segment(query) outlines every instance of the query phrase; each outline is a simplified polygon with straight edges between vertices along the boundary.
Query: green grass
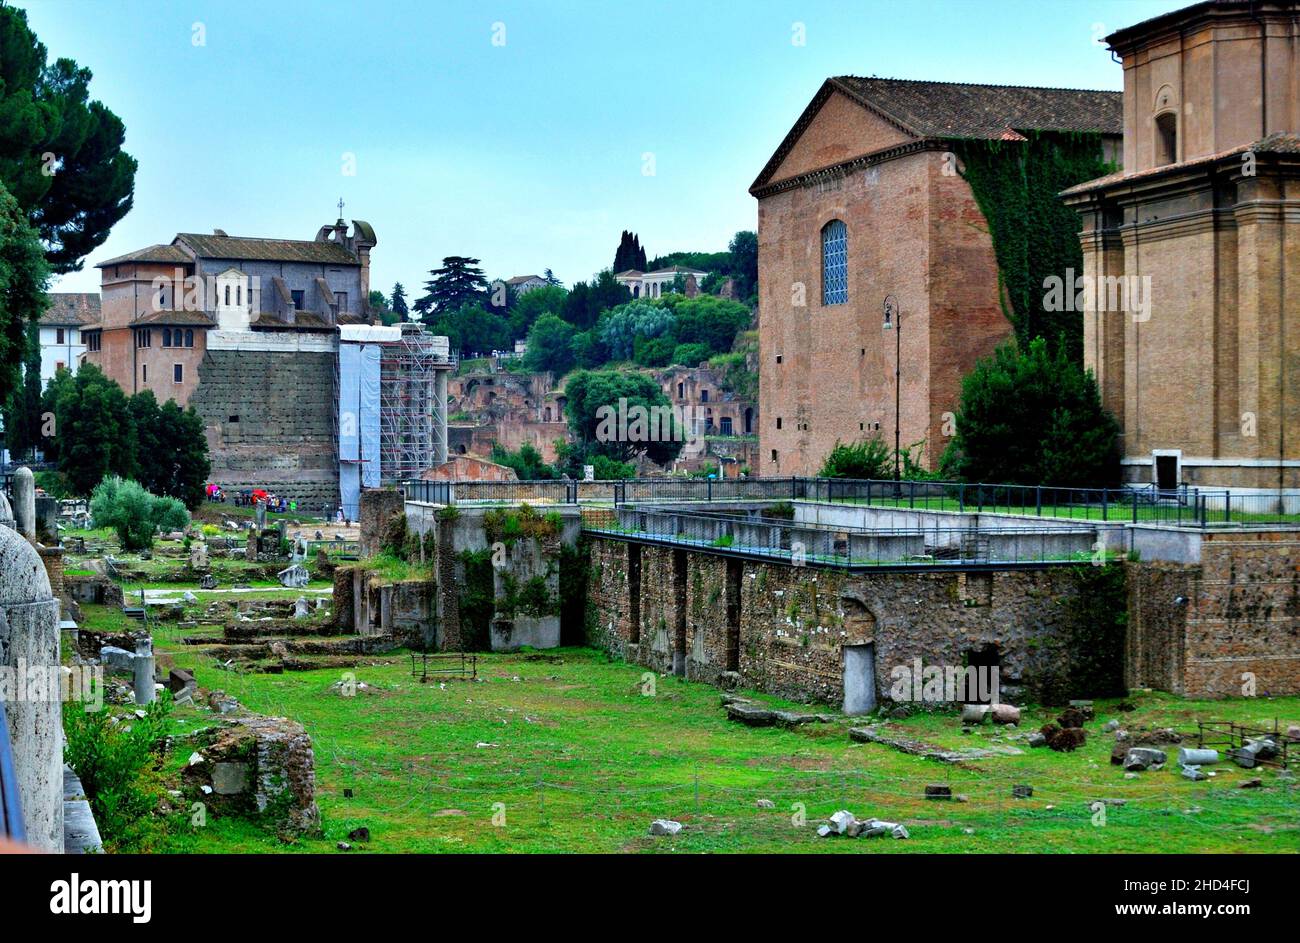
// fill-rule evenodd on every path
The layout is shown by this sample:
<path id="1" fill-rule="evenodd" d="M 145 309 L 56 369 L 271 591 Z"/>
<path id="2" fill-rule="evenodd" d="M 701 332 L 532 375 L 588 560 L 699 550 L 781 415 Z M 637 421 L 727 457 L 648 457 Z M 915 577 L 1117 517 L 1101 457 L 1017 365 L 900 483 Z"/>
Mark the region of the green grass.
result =
<path id="1" fill-rule="evenodd" d="M 312 736 L 325 836 L 287 844 L 247 821 L 209 817 L 207 826 L 176 842 L 201 852 L 329 852 L 355 826 L 369 826 L 375 852 L 581 852 L 670 851 L 889 853 L 928 852 L 1278 852 L 1300 850 L 1300 793 L 1268 771 L 1246 771 L 1221 763 L 1215 780 L 1193 785 L 1166 769 L 1129 780 L 1108 759 L 1112 738 L 1098 729 L 1110 715 L 1131 724 L 1193 726 L 1196 718 L 1270 719 L 1300 717 L 1300 698 L 1192 703 L 1159 694 L 1136 698 L 1138 712 L 1114 715 L 1102 701 L 1086 747 L 1070 755 L 1039 749 L 958 768 L 847 739 L 848 723 L 788 729 L 742 727 L 727 721 L 712 686 L 659 676 L 653 697 L 642 694 L 646 671 L 586 649 L 565 649 L 562 664 L 515 655 L 482 656 L 479 682 L 417 683 L 404 655 L 378 657 L 354 673 L 374 691 L 345 699 L 330 688 L 342 672 L 329 670 L 268 675 L 228 673 L 200 664 L 197 677 L 205 688 L 222 688 L 253 710 L 300 720 Z M 838 809 L 905 822 L 913 836 L 908 841 L 819 839 L 813 834 L 819 821 Z M 953 714 L 923 714 L 895 724 L 900 733 L 950 747 L 988 745 L 1006 732 L 989 727 L 964 737 Z M 211 723 L 210 714 L 182 706 L 171 718 L 177 734 Z M 676 838 L 649 838 L 647 825 L 657 816 L 677 819 L 687 826 Z M 922 800 L 925 783 L 948 782 L 968 803 Z M 1127 805 L 1108 808 L 1105 826 L 1094 825 L 1090 799 L 1123 798 Z M 1030 710 L 1021 729 L 1032 730 L 1056 713 Z M 1012 784 L 1033 784 L 1033 799 L 1013 800 Z M 1240 791 L 1235 784 L 1262 775 L 1266 788 Z M 188 754 L 182 741 L 171 761 L 176 769 Z M 791 819 L 802 807 L 808 824 L 797 827 Z M 492 816 L 503 809 L 506 825 L 495 827 Z M 776 809 L 758 809 L 757 799 L 771 799 Z"/>

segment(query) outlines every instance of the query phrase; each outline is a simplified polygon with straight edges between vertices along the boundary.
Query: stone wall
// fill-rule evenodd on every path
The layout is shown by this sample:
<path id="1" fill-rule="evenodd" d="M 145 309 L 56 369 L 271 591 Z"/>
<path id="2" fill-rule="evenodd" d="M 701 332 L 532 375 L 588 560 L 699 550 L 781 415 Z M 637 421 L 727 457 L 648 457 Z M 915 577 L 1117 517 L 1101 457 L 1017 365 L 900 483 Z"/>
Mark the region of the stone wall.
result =
<path id="1" fill-rule="evenodd" d="M 963 666 L 976 653 L 996 653 L 1004 698 L 1012 701 L 1070 681 L 1060 671 L 1068 662 L 1073 619 L 1066 601 L 1075 591 L 1076 573 L 1069 567 L 973 572 L 911 572 L 844 573 L 601 538 L 592 538 L 590 602 L 596 607 L 594 643 L 632 662 L 710 682 L 732 682 L 798 700 L 841 703 L 844 689 L 844 647 L 873 644 L 876 688 L 882 700 L 889 694 L 892 670 L 922 661 L 924 665 Z"/>
<path id="2" fill-rule="evenodd" d="M 1284 695 L 1300 694 L 1300 575 L 1295 561 L 1300 558 L 1300 529 L 1206 533 L 1200 538 L 1200 562 L 1184 564 L 1144 562 L 1130 565 L 1130 632 L 1127 673 L 1131 684 L 1163 688 L 1190 697 L 1217 697 L 1250 695 Z"/>
<path id="3" fill-rule="evenodd" d="M 338 470 L 334 440 L 336 353 L 316 350 L 209 350 L 198 368 L 200 383 L 189 400 L 204 419 L 212 463 L 211 480 L 230 490 L 258 487 L 292 498 L 305 508 L 334 509 L 339 503 Z"/>

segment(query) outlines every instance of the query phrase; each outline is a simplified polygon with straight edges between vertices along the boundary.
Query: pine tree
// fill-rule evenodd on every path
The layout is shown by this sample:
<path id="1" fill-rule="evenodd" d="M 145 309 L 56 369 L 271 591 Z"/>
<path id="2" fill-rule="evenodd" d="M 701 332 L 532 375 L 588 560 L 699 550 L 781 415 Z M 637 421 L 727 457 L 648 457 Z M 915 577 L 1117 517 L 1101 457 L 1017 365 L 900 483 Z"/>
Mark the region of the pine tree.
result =
<path id="1" fill-rule="evenodd" d="M 405 290 L 402 284 L 398 281 L 393 287 L 389 304 L 392 311 L 399 316 L 399 320 L 404 322 L 408 320 L 409 310 L 406 298 Z"/>
<path id="2" fill-rule="evenodd" d="M 480 259 L 466 257 L 452 256 L 443 258 L 442 267 L 430 271 L 431 279 L 425 283 L 426 294 L 414 303 L 413 309 L 420 314 L 425 323 L 432 324 L 440 314 L 450 314 L 469 304 L 485 301 L 491 289 L 482 271 L 478 266 Z"/>

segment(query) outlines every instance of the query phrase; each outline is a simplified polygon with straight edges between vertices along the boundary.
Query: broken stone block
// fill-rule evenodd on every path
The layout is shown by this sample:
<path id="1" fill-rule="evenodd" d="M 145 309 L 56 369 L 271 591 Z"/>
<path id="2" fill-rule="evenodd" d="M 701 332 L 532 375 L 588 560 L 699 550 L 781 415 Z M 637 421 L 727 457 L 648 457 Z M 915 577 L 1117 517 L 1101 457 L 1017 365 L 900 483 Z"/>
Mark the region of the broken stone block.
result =
<path id="1" fill-rule="evenodd" d="M 1018 725 L 1021 718 L 1021 713 L 1020 708 L 1007 704 L 997 704 L 993 705 L 990 712 L 994 723 L 1002 725 Z"/>
<path id="2" fill-rule="evenodd" d="M 817 836 L 824 838 L 836 833 L 829 825 L 824 824 L 817 828 Z"/>
<path id="3" fill-rule="evenodd" d="M 1134 747 L 1129 750 L 1124 760 L 1123 765 L 1126 770 L 1135 771 L 1142 771 L 1148 769 L 1154 764 L 1163 764 L 1167 759 L 1165 753 L 1154 748 Z"/>
<path id="4" fill-rule="evenodd" d="M 982 724 L 989 715 L 990 710 L 989 705 L 975 704 L 967 704 L 962 707 L 961 714 L 961 720 L 963 724 L 977 725 Z"/>
<path id="5" fill-rule="evenodd" d="M 929 784 L 925 786 L 925 798 L 935 800 L 952 799 L 952 792 L 950 786 L 943 784 Z"/>
<path id="6" fill-rule="evenodd" d="M 1119 721 L 1113 719 L 1104 723 L 1101 728 L 1103 732 L 1109 733 L 1117 731 L 1119 728 Z"/>
<path id="7" fill-rule="evenodd" d="M 212 590 L 218 588 L 218 582 L 215 576 L 211 574 L 205 574 L 200 580 L 199 586 L 205 590 Z"/>
<path id="8" fill-rule="evenodd" d="M 1259 788 L 1263 787 L 1263 781 L 1259 778 L 1254 778 L 1249 780 L 1244 781 L 1239 784 L 1238 788 L 1248 789 Z"/>
<path id="9" fill-rule="evenodd" d="M 682 823 L 673 820 L 657 819 L 651 823 L 649 834 L 653 836 L 672 836 L 677 834 L 682 828 Z"/>
<path id="10" fill-rule="evenodd" d="M 303 619 L 308 617 L 310 613 L 308 602 L 304 596 L 301 596 L 295 601 L 293 619 Z"/>
<path id="11" fill-rule="evenodd" d="M 1047 745 L 1047 738 L 1042 732 L 1036 732 L 1029 734 L 1026 738 L 1026 744 L 1031 747 L 1041 747 Z"/>
<path id="12" fill-rule="evenodd" d="M 776 712 L 751 703 L 731 703 L 726 708 L 729 719 L 736 721 L 749 726 L 773 726 L 776 722 Z"/>
<path id="13" fill-rule="evenodd" d="M 1082 728 L 1087 718 L 1082 711 L 1073 707 L 1065 709 L 1057 719 L 1057 723 L 1061 728 L 1068 729 L 1073 729 Z"/>
<path id="14" fill-rule="evenodd" d="M 1029 785 L 1013 785 L 1012 792 L 1012 797 L 1019 799 L 1026 799 L 1033 797 L 1033 787 Z"/>
<path id="15" fill-rule="evenodd" d="M 762 809 L 774 809 L 776 804 L 772 801 L 767 799 L 758 799 L 756 803 L 756 807 Z"/>
<path id="16" fill-rule="evenodd" d="M 193 758 L 182 774 L 184 784 L 209 796 L 218 813 L 251 817 L 272 816 L 270 823 L 277 831 L 294 834 L 319 832 L 320 816 L 315 801 L 314 757 L 310 738 L 300 724 L 286 719 L 252 715 L 205 732 L 203 750 L 196 763 Z"/>
<path id="17" fill-rule="evenodd" d="M 1208 778 L 1197 766 L 1182 766 L 1181 775 L 1185 778 L 1192 781 L 1201 781 Z"/>
<path id="18" fill-rule="evenodd" d="M 857 821 L 855 816 L 847 810 L 840 810 L 833 814 L 829 820 L 830 824 L 838 834 L 844 834 L 847 830 L 849 825 Z"/>
<path id="19" fill-rule="evenodd" d="M 196 683 L 192 673 L 183 669 L 173 668 L 169 671 L 168 682 L 168 689 L 174 694 L 178 695 L 187 688 L 191 688 L 196 687 Z"/>
<path id="20" fill-rule="evenodd" d="M 363 826 L 352 830 L 348 834 L 349 841 L 358 842 L 370 842 L 370 833 L 368 827 Z"/>
<path id="21" fill-rule="evenodd" d="M 1300 725 L 1293 724 L 1288 726 L 1286 735 L 1289 742 L 1300 743 Z"/>

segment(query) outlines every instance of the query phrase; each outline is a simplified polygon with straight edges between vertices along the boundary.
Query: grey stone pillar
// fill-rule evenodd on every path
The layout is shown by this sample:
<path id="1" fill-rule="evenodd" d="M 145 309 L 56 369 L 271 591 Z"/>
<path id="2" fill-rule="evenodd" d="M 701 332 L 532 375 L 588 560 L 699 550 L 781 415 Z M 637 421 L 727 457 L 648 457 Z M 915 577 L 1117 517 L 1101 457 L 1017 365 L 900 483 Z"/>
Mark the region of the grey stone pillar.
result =
<path id="1" fill-rule="evenodd" d="M 36 535 L 35 500 L 35 485 L 33 472 L 28 467 L 20 467 L 13 473 L 12 488 L 15 503 L 13 509 L 17 528 L 21 534 L 29 540 L 35 541 Z"/>
<path id="2" fill-rule="evenodd" d="M 59 675 L 60 656 L 59 603 L 53 597 L 45 568 L 35 548 L 14 530 L 0 526 L 0 666 L 12 672 L 24 695 L 4 704 L 28 843 L 45 852 L 63 851 L 63 741 Z M 29 685 L 34 671 L 47 679 L 42 692 Z"/>
<path id="3" fill-rule="evenodd" d="M 133 660 L 135 701 L 137 705 L 147 705 L 153 702 L 155 695 L 154 667 L 155 661 L 152 649 L 152 640 L 147 637 L 142 637 L 136 641 L 135 657 Z"/>

